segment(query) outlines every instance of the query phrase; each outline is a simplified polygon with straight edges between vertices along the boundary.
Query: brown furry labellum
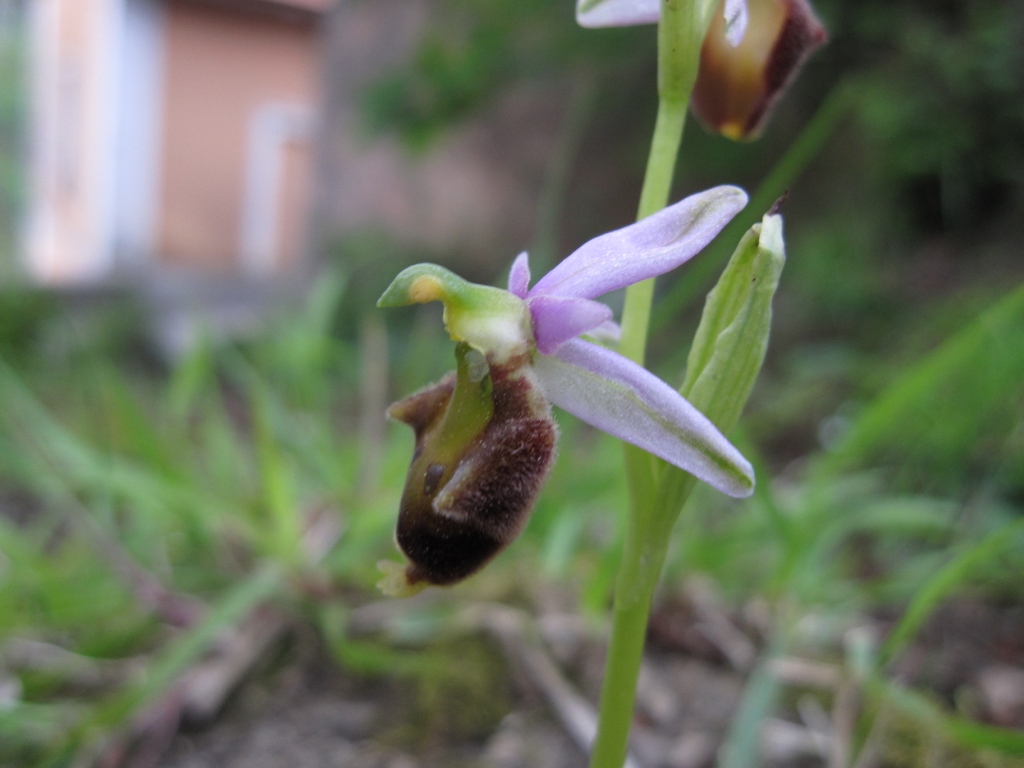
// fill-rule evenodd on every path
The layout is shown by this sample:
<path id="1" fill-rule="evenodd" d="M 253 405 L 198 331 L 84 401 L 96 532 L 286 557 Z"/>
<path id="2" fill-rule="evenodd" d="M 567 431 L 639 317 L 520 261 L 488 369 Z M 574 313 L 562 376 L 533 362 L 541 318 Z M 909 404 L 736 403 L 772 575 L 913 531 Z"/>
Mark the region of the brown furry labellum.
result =
<path id="1" fill-rule="evenodd" d="M 390 594 L 408 594 L 428 585 L 451 585 L 475 573 L 522 532 L 554 456 L 558 433 L 547 402 L 535 382 L 527 354 L 498 364 L 461 344 L 457 348 L 458 369 L 440 381 L 389 407 L 388 417 L 407 423 L 415 432 L 415 447 L 400 505 L 395 541 L 410 563 L 403 568 L 395 564 L 381 564 L 388 574 L 380 586 Z"/>

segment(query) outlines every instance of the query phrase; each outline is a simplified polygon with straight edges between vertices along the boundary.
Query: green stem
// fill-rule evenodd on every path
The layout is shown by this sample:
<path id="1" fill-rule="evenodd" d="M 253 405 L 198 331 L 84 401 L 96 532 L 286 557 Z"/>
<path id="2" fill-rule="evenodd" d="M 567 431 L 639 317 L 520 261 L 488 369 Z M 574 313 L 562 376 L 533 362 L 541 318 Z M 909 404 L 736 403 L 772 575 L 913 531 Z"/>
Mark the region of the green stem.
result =
<path id="1" fill-rule="evenodd" d="M 638 208 L 638 221 L 656 212 L 668 204 L 687 115 L 689 101 L 696 79 L 699 66 L 699 52 L 710 18 L 707 0 L 662 0 L 662 12 L 658 30 L 658 77 L 659 105 Z M 619 352 L 643 366 L 654 292 L 654 280 L 650 279 L 627 287 L 622 318 Z M 653 501 L 652 492 L 657 476 L 656 465 L 648 454 L 627 445 L 625 463 L 631 502 L 631 514 L 635 515 L 638 507 Z"/>
<path id="2" fill-rule="evenodd" d="M 699 68 L 699 54 L 710 18 L 706 0 L 662 0 L 661 18 L 658 29 L 658 75 L 659 107 L 638 208 L 638 219 L 643 219 L 668 205 L 690 98 Z M 622 319 L 622 337 L 619 348 L 620 353 L 643 365 L 655 281 L 647 280 L 627 288 Z"/>
<path id="3" fill-rule="evenodd" d="M 652 540 L 650 518 L 654 500 L 655 463 L 649 454 L 632 446 L 625 446 L 625 463 L 630 500 L 626 540 L 616 584 L 611 634 L 601 697 L 598 731 L 591 758 L 591 768 L 621 768 L 626 757 L 635 701 L 635 693 L 644 646 L 650 606 L 665 556 L 665 543 Z M 668 201 L 688 105 L 686 101 L 661 99 L 638 211 L 639 220 L 663 208 Z M 650 279 L 627 288 L 623 313 L 620 353 L 643 365 L 655 280 Z"/>
<path id="4" fill-rule="evenodd" d="M 638 210 L 638 221 L 662 209 L 668 202 L 689 101 L 676 99 L 669 100 L 662 98 L 660 102 Z M 654 279 L 650 279 L 627 287 L 622 318 L 622 335 L 619 348 L 620 353 L 637 362 L 643 364 L 654 289 Z"/>
<path id="5" fill-rule="evenodd" d="M 667 544 L 674 517 L 652 515 L 652 505 L 647 505 L 645 510 L 633 509 L 629 521 L 622 560 L 617 577 L 611 634 L 601 695 L 598 731 L 591 755 L 590 768 L 621 768 L 627 756 L 629 735 L 632 722 L 637 682 L 641 665 L 652 598 L 658 583 L 667 552 Z"/>
<path id="6" fill-rule="evenodd" d="M 615 583 L 615 605 L 612 613 L 611 630 L 601 692 L 600 717 L 590 763 L 591 768 L 622 768 L 628 751 L 637 687 L 651 601 L 666 556 L 666 548 L 651 540 L 647 533 L 649 526 L 633 523 L 637 515 L 631 515 L 622 561 Z"/>
<path id="7" fill-rule="evenodd" d="M 652 456 L 627 445 L 625 466 L 631 499 L 624 552 L 617 577 L 610 641 L 601 696 L 598 730 L 591 756 L 590 768 L 620 768 L 625 761 L 650 608 L 667 551 L 669 535 L 679 510 L 660 509 L 656 497 L 661 473 Z M 669 200 L 690 97 L 697 74 L 701 44 L 710 18 L 707 0 L 663 0 L 658 33 L 659 69 L 658 74 L 659 106 L 638 209 L 639 220 L 665 207 Z M 643 365 L 654 290 L 653 279 L 630 286 L 626 292 L 619 352 Z"/>

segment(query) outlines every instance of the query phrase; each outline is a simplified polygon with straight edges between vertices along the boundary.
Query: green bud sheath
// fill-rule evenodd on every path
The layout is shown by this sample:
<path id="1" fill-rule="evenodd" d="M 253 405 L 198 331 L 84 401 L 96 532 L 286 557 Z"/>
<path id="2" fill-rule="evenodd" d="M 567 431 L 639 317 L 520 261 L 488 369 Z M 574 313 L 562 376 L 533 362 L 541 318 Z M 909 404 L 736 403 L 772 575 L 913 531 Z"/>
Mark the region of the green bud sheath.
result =
<path id="1" fill-rule="evenodd" d="M 782 218 L 779 214 L 768 214 L 744 236 L 714 289 L 709 293 L 689 357 L 681 394 L 711 419 L 726 435 L 736 424 L 759 374 L 767 348 L 772 316 L 771 304 L 785 261 Z"/>
<path id="2" fill-rule="evenodd" d="M 716 285 L 708 295 L 698 329 L 689 356 L 685 379 L 679 392 L 707 416 L 723 433 L 728 434 L 736 425 L 760 371 L 768 345 L 772 314 L 771 304 L 785 261 L 781 216 L 769 213 L 743 237 Z M 692 476 L 680 472 L 667 475 L 659 494 L 659 505 L 677 515 L 696 481 Z"/>

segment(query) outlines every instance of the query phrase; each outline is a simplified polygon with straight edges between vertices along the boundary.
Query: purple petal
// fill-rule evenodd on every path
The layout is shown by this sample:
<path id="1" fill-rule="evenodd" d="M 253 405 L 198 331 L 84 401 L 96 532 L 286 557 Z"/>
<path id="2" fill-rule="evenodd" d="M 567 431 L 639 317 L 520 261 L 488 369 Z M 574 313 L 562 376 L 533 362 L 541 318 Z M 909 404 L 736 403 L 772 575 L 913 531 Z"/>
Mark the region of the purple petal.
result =
<path id="1" fill-rule="evenodd" d="M 748 22 L 748 12 L 746 0 L 725 0 L 724 6 L 725 28 L 725 38 L 734 47 L 739 45 L 745 34 Z"/>
<path id="2" fill-rule="evenodd" d="M 533 320 L 534 334 L 538 350 L 544 354 L 551 354 L 563 343 L 597 327 L 610 320 L 612 315 L 612 310 L 604 304 L 586 299 L 572 299 L 549 296 L 538 296 L 528 302 Z"/>
<path id="3" fill-rule="evenodd" d="M 621 328 L 619 324 L 612 320 L 608 320 L 587 332 L 587 336 L 599 342 L 607 344 L 618 344 L 621 339 Z"/>
<path id="4" fill-rule="evenodd" d="M 544 393 L 553 403 L 598 428 L 654 454 L 687 471 L 728 495 L 740 497 L 751 495 L 754 483 L 753 470 L 749 463 L 709 420 L 668 385 L 640 366 L 614 352 L 580 340 L 565 342 L 553 356 L 538 355 L 533 365 Z"/>
<path id="5" fill-rule="evenodd" d="M 509 277 L 508 290 L 514 295 L 525 300 L 528 291 L 530 279 L 530 270 L 528 260 L 528 254 L 524 250 L 515 260 L 511 268 Z"/>
<path id="6" fill-rule="evenodd" d="M 660 16 L 660 0 L 577 0 L 576 9 L 576 17 L 578 25 L 589 28 L 625 26 L 656 23 Z"/>
<path id="7" fill-rule="evenodd" d="M 636 223 L 590 240 L 565 259 L 535 285 L 528 297 L 551 295 L 575 298 L 595 298 L 606 293 L 667 272 L 685 262 L 703 249 L 746 204 L 747 194 L 737 187 L 720 186 L 691 196 Z"/>

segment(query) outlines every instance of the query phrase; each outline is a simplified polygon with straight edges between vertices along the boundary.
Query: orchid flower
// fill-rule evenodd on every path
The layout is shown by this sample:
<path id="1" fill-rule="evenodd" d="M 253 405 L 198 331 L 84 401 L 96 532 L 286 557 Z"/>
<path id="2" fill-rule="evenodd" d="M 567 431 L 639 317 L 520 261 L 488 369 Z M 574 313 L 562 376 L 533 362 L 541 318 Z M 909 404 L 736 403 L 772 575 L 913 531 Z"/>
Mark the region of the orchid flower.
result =
<path id="1" fill-rule="evenodd" d="M 667 272 L 699 253 L 746 204 L 746 194 L 736 187 L 720 186 L 687 198 L 639 222 L 588 241 L 531 287 L 527 254 L 514 260 L 506 290 L 471 284 L 438 265 L 416 264 L 399 274 L 377 303 L 382 308 L 441 300 L 447 332 L 456 342 L 457 370 L 443 380 L 391 406 L 389 416 L 412 426 L 417 442 L 401 502 L 396 541 L 410 563 L 403 569 L 392 564 L 383 588 L 402 595 L 428 584 L 452 584 L 472 574 L 520 533 L 554 456 L 557 431 L 549 409 L 552 403 L 596 427 L 657 456 L 732 496 L 748 496 L 753 490 L 753 468 L 709 420 L 667 384 L 636 363 L 584 337 L 613 329 L 611 308 L 593 299 L 609 292 Z"/>

